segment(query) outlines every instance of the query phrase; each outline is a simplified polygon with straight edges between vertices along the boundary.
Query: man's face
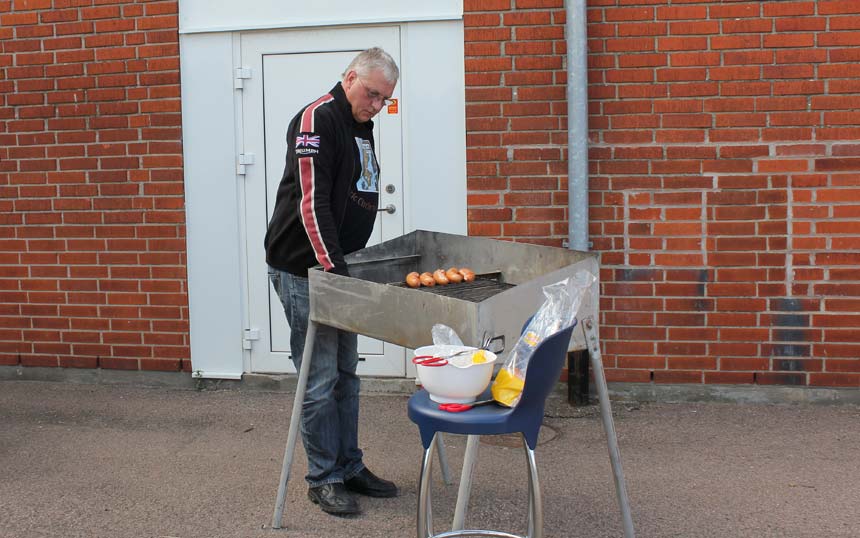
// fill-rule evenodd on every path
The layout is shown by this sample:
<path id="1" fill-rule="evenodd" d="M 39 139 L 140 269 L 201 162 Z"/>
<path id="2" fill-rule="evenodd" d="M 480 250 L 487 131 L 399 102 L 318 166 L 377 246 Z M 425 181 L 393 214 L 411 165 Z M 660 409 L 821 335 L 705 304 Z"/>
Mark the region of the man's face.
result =
<path id="1" fill-rule="evenodd" d="M 351 106 L 353 116 L 355 120 L 362 123 L 370 120 L 380 111 L 392 94 L 396 85 L 387 81 L 381 70 L 372 70 L 367 76 L 361 77 L 354 71 L 348 72 L 343 84 L 347 98 Z"/>

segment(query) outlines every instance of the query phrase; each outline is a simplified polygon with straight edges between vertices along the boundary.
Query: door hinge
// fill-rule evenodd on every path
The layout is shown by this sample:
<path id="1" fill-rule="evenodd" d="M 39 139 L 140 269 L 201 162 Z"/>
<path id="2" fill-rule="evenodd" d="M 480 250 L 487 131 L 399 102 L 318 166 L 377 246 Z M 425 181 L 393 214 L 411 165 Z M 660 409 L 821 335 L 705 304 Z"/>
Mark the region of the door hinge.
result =
<path id="1" fill-rule="evenodd" d="M 252 153 L 242 153 L 237 156 L 237 169 L 236 174 L 244 176 L 246 173 L 246 166 L 254 164 L 255 159 L 255 155 Z"/>
<path id="2" fill-rule="evenodd" d="M 244 80 L 252 78 L 252 69 L 245 67 L 236 67 L 234 73 L 234 89 L 243 89 L 244 85 Z"/>
<path id="3" fill-rule="evenodd" d="M 243 349 L 248 350 L 252 349 L 253 341 L 260 340 L 260 333 L 259 329 L 254 328 L 250 329 L 244 329 L 243 345 Z"/>

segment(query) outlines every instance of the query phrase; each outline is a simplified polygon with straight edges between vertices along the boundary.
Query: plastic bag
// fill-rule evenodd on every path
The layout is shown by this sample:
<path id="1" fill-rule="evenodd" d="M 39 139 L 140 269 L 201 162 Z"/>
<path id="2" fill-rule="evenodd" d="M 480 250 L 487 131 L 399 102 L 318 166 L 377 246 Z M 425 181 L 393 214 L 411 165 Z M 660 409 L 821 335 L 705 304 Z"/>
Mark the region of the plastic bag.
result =
<path id="1" fill-rule="evenodd" d="M 431 332 L 432 340 L 434 345 L 453 345 L 462 346 L 464 345 L 461 339 L 453 329 L 443 324 L 436 324 L 432 327 Z"/>
<path id="2" fill-rule="evenodd" d="M 589 271 L 581 270 L 573 276 L 556 283 L 544 286 L 543 291 L 546 299 L 521 335 L 496 377 L 491 388 L 493 398 L 499 403 L 508 407 L 515 407 L 520 399 L 524 384 L 529 361 L 534 351 L 543 340 L 572 324 L 581 305 L 583 297 L 596 278 Z"/>

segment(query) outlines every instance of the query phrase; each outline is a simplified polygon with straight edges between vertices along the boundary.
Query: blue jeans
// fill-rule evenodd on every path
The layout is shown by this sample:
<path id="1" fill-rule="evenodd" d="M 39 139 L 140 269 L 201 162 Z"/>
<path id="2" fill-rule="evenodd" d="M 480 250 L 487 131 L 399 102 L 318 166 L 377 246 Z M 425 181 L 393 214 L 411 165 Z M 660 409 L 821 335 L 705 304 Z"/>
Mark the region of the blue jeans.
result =
<path id="1" fill-rule="evenodd" d="M 311 487 L 348 480 L 364 469 L 363 454 L 358 445 L 358 427 L 360 379 L 356 374 L 358 359 L 356 334 L 319 324 L 313 346 L 313 358 L 302 408 L 301 434 L 308 461 L 308 473 L 305 479 Z M 269 278 L 282 303 L 291 332 L 290 342 L 293 361 L 298 371 L 301 367 L 309 318 L 308 279 L 269 267 Z"/>

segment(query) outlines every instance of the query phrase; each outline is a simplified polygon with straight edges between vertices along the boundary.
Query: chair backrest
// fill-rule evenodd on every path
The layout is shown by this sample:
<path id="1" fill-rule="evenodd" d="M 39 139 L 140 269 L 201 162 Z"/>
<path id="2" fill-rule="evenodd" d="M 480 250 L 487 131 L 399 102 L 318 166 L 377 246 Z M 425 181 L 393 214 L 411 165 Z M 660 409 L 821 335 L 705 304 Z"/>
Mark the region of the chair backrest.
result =
<path id="1" fill-rule="evenodd" d="M 526 438 L 530 448 L 534 449 L 537 442 L 537 435 L 543 418 L 546 399 L 552 391 L 559 379 L 561 371 L 565 363 L 572 332 L 576 323 L 548 337 L 538 345 L 529 360 L 523 391 L 519 402 L 514 410 L 517 420 L 523 420 L 521 430 Z"/>

